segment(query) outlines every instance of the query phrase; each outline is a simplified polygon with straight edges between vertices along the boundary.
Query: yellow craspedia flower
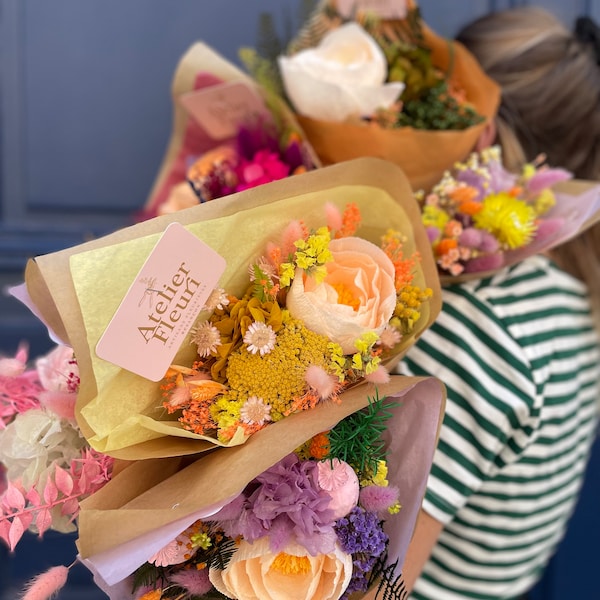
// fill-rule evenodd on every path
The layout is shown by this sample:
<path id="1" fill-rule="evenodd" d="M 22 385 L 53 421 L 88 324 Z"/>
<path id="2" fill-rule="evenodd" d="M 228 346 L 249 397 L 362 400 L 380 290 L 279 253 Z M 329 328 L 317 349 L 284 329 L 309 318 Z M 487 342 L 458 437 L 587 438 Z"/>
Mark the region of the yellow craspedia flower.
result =
<path id="1" fill-rule="evenodd" d="M 482 210 L 473 217 L 475 225 L 479 228 L 486 230 L 496 237 L 503 247 L 513 249 L 521 247 L 529 243 L 536 230 L 536 212 L 534 208 L 523 201 L 513 197 L 505 191 L 485 197 Z"/>

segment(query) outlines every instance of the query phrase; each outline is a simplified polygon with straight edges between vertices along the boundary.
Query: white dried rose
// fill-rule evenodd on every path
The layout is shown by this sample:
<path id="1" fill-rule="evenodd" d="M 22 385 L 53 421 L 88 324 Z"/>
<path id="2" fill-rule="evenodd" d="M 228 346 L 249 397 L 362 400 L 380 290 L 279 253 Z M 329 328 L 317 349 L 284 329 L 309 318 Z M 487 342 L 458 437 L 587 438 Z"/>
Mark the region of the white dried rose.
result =
<path id="1" fill-rule="evenodd" d="M 350 22 L 326 34 L 317 47 L 303 50 L 292 56 L 280 56 L 278 61 L 286 93 L 296 110 L 302 115 L 324 121 L 343 121 L 351 117 L 371 117 L 378 108 L 388 108 L 398 99 L 404 88 L 404 84 L 397 82 L 386 84 L 387 72 L 387 63 L 384 53 L 372 37 L 358 23 Z"/>

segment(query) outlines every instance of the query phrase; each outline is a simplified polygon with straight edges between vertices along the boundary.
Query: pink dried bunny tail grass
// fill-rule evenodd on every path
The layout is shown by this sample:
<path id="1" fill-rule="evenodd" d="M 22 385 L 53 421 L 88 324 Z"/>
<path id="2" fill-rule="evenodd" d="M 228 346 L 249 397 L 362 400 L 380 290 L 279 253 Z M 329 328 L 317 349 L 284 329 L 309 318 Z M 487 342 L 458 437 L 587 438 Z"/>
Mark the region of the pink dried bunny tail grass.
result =
<path id="1" fill-rule="evenodd" d="M 47 571 L 35 577 L 26 584 L 26 587 L 19 598 L 22 600 L 48 600 L 52 598 L 63 588 L 67 581 L 69 568 L 64 566 L 56 566 L 51 568 Z"/>
<path id="2" fill-rule="evenodd" d="M 343 217 L 341 212 L 337 206 L 332 203 L 328 202 L 325 205 L 326 221 L 328 226 L 330 230 L 335 231 L 339 231 L 343 226 Z"/>
<path id="3" fill-rule="evenodd" d="M 317 365 L 311 365 L 306 370 L 305 375 L 305 379 L 308 384 L 319 396 L 322 400 L 327 399 L 335 395 L 339 390 L 339 382 L 337 378 L 329 374 L 321 367 Z"/>
<path id="4" fill-rule="evenodd" d="M 282 235 L 282 256 L 285 257 L 289 254 L 294 254 L 296 250 L 295 241 L 306 238 L 308 233 L 305 227 L 301 221 L 294 220 L 289 223 Z"/>
<path id="5" fill-rule="evenodd" d="M 376 370 L 369 374 L 365 375 L 365 380 L 371 383 L 378 384 L 382 384 L 390 382 L 390 374 L 384 366 L 379 365 Z"/>

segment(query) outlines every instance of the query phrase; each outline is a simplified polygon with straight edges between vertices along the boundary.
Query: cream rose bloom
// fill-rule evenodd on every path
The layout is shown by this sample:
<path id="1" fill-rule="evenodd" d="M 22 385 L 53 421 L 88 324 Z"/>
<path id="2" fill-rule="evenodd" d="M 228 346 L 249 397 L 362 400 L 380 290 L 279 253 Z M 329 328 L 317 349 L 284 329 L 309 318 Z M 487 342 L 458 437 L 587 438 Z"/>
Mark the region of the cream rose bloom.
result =
<path id="1" fill-rule="evenodd" d="M 396 305 L 395 270 L 390 258 L 377 246 L 362 238 L 347 237 L 330 241 L 329 248 L 334 259 L 326 264 L 327 274 L 323 282 L 318 284 L 313 278 L 307 277 L 298 269 L 287 296 L 286 305 L 291 315 L 304 323 L 309 330 L 322 335 L 339 344 L 346 355 L 356 353 L 354 342 L 367 332 L 381 333 L 392 316 Z"/>
<path id="2" fill-rule="evenodd" d="M 277 554 L 271 553 L 269 537 L 264 537 L 251 544 L 243 540 L 225 570 L 211 569 L 209 575 L 211 581 L 215 588 L 229 598 L 237 600 L 336 600 L 341 597 L 348 585 L 352 574 L 352 556 L 343 552 L 338 546 L 332 553 L 314 556 L 307 554 L 306 549 L 296 543 L 289 544 L 284 551 Z"/>
<path id="3" fill-rule="evenodd" d="M 399 82 L 384 84 L 387 77 L 387 62 L 383 52 L 373 38 L 358 23 L 350 22 L 326 34 L 317 47 L 303 50 L 292 56 L 279 56 L 278 61 L 286 93 L 297 111 L 304 116 L 325 121 L 343 121 L 351 117 L 365 117 L 373 115 L 378 108 L 388 108 L 397 100 L 405 86 Z"/>

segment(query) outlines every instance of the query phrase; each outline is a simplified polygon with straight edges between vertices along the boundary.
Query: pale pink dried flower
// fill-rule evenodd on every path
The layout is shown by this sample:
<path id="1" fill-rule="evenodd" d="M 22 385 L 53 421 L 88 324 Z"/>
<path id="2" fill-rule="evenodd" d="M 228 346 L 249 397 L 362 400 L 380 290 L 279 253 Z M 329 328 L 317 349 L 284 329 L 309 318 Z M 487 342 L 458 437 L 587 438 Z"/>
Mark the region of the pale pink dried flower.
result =
<path id="1" fill-rule="evenodd" d="M 371 383 L 376 384 L 384 384 L 390 382 L 390 374 L 384 366 L 379 365 L 376 370 L 370 373 L 365 376 L 365 380 Z"/>
<path id="2" fill-rule="evenodd" d="M 305 379 L 307 383 L 319 396 L 322 400 L 327 399 L 335 395 L 339 390 L 339 382 L 338 378 L 330 374 L 324 369 L 317 365 L 311 365 L 306 370 L 305 375 Z"/>

